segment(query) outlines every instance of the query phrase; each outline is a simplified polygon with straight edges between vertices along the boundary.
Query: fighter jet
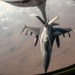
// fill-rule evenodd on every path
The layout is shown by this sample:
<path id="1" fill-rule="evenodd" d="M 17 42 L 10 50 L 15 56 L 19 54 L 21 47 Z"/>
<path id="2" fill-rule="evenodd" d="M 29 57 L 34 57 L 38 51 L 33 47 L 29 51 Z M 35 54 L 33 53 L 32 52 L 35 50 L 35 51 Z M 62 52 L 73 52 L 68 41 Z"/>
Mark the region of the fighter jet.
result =
<path id="1" fill-rule="evenodd" d="M 42 31 L 41 33 L 41 28 L 34 27 L 30 27 L 25 25 L 25 26 L 22 31 L 21 33 L 24 32 L 25 29 L 27 29 L 26 35 L 28 31 L 32 32 L 34 35 L 35 33 L 34 46 L 36 46 L 38 42 L 39 39 L 40 41 L 41 51 L 43 59 L 44 68 L 45 72 L 47 72 L 47 68 L 48 69 L 51 57 L 52 49 L 54 41 L 56 38 L 56 42 L 58 49 L 60 46 L 60 41 L 59 36 L 61 35 L 65 35 L 65 33 L 69 33 L 68 34 L 70 38 L 71 36 L 69 32 L 72 31 L 72 28 L 60 28 L 56 27 L 56 28 L 52 26 L 60 25 L 58 24 L 60 23 L 53 23 L 60 17 L 57 16 L 54 18 L 49 22 L 48 21 L 48 25 L 45 25 L 45 23 L 39 16 L 35 16 L 43 23 L 44 26 Z"/>
<path id="2" fill-rule="evenodd" d="M 25 34 L 26 36 L 29 30 L 31 32 L 30 35 L 35 34 L 34 45 L 35 47 L 37 45 L 38 41 L 39 39 L 40 41 L 41 51 L 43 60 L 44 68 L 45 72 L 47 72 L 49 65 L 51 57 L 52 49 L 54 40 L 56 39 L 56 43 L 58 48 L 60 47 L 60 41 L 59 36 L 62 35 L 65 37 L 65 33 L 68 33 L 70 38 L 70 33 L 69 32 L 73 30 L 70 28 L 54 28 L 53 26 L 59 25 L 59 23 L 53 23 L 60 17 L 57 16 L 50 21 L 48 22 L 46 15 L 45 8 L 46 0 L 2 0 L 4 1 L 11 4 L 22 7 L 29 7 L 36 6 L 41 10 L 44 20 L 40 19 L 42 18 L 38 16 L 36 16 L 43 24 L 43 26 L 44 24 L 43 29 L 41 33 L 41 28 L 34 27 L 30 27 L 25 25 L 25 26 L 21 32 L 21 33 L 24 32 L 25 29 L 27 29 L 27 32 Z"/>

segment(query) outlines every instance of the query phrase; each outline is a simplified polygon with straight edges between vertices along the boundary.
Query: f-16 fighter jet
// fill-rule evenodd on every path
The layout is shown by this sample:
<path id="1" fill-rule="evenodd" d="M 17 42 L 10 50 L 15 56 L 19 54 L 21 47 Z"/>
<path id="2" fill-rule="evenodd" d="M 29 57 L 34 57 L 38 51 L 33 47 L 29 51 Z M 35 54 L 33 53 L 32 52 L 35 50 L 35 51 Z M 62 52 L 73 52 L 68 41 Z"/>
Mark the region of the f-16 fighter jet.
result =
<path id="1" fill-rule="evenodd" d="M 42 28 L 33 27 L 29 27 L 25 25 L 25 26 L 22 31 L 21 33 L 24 32 L 25 29 L 27 29 L 26 36 L 28 31 L 29 31 L 34 34 L 36 35 L 34 41 L 34 46 L 36 46 L 38 42 L 39 39 L 40 41 L 41 51 L 43 59 L 44 68 L 45 72 L 47 72 L 47 68 L 48 69 L 51 57 L 51 54 L 54 40 L 56 39 L 56 43 L 58 48 L 60 47 L 60 41 L 59 36 L 62 35 L 63 35 L 64 37 L 65 33 L 69 33 L 68 34 L 70 38 L 71 36 L 69 32 L 73 30 L 70 28 L 56 28 L 58 27 L 54 28 L 56 27 L 53 28 L 53 26 L 60 25 L 58 23 L 54 23 L 54 21 L 55 21 L 60 17 L 57 16 L 54 18 L 49 22 L 48 21 L 48 25 L 45 25 L 45 22 L 38 16 L 36 16 L 44 25 L 43 31 L 41 32 L 40 33 L 41 29 Z"/>
<path id="2" fill-rule="evenodd" d="M 60 24 L 56 23 L 53 23 L 60 17 L 57 16 L 50 21 L 48 22 L 46 17 L 45 8 L 46 0 L 2 0 L 13 5 L 14 5 L 22 7 L 27 7 L 36 6 L 41 10 L 44 20 L 44 22 L 39 16 L 35 16 L 43 23 L 44 26 L 43 31 L 40 33 L 41 28 L 33 27 L 29 27 L 25 25 L 25 26 L 22 31 L 21 33 L 24 32 L 25 29 L 27 29 L 27 31 L 25 35 L 27 35 L 28 31 L 31 31 L 30 35 L 32 35 L 33 32 L 35 35 L 36 35 L 34 41 L 34 46 L 36 46 L 38 42 L 39 39 L 40 41 L 41 51 L 43 60 L 44 68 L 45 72 L 47 72 L 49 65 L 50 62 L 52 49 L 54 40 L 56 39 L 56 43 L 58 48 L 60 47 L 60 41 L 59 36 L 62 35 L 64 36 L 65 33 L 68 33 L 70 38 L 70 33 L 69 32 L 73 30 L 70 28 L 53 28 L 53 26 L 58 25 Z"/>

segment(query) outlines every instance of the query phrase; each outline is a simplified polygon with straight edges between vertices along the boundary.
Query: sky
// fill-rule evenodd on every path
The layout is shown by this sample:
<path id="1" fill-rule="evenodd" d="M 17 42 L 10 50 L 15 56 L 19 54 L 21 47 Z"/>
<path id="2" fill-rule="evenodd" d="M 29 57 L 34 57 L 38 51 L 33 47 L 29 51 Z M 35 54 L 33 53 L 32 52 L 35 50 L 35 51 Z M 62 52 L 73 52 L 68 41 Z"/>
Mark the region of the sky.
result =
<path id="1" fill-rule="evenodd" d="M 7 59 L 11 58 L 10 59 L 13 59 L 12 57 L 14 53 L 14 57 L 16 57 L 17 55 L 20 55 L 20 50 L 22 50 L 21 54 L 22 54 L 22 52 L 24 52 L 25 49 L 26 49 L 26 52 L 29 52 L 27 51 L 28 47 L 32 49 L 36 49 L 36 48 L 32 48 L 32 45 L 29 42 L 27 42 L 28 39 L 30 41 L 33 42 L 33 40 L 32 39 L 34 39 L 34 34 L 33 37 L 31 37 L 31 40 L 28 33 L 28 36 L 24 36 L 24 33 L 23 34 L 20 34 L 20 33 L 23 27 L 24 27 L 24 25 L 28 25 L 28 26 L 37 26 L 37 27 L 41 27 L 42 26 L 42 23 L 39 20 L 37 20 L 37 18 L 35 17 L 35 15 L 38 15 L 42 17 L 42 15 L 40 11 L 36 6 L 35 7 L 16 7 L 16 6 L 13 6 L 2 1 L 0 1 L 0 59 L 1 59 L 0 64 L 1 67 L 0 67 L 0 71 L 1 73 L 4 73 L 4 72 L 7 73 L 6 75 L 10 75 L 9 73 L 8 74 L 6 69 L 4 69 L 4 66 L 1 66 L 1 65 L 3 65 L 3 63 L 7 61 Z M 52 18 L 54 18 L 55 16 L 59 16 L 60 18 L 56 22 L 58 22 L 60 25 L 59 27 L 73 27 L 75 29 L 75 25 L 74 24 L 75 24 L 75 1 L 74 0 L 47 0 L 47 3 L 46 3 L 46 14 L 47 14 L 47 18 L 49 18 L 50 21 Z M 14 59 L 14 62 L 12 60 L 8 63 L 5 64 L 5 66 L 8 65 L 12 61 L 13 63 L 15 63 L 15 60 L 18 61 L 18 60 L 16 60 L 16 58 Z M 30 47 L 29 46 L 28 47 L 26 47 L 29 43 Z M 17 52 L 17 54 L 15 54 L 15 50 Z M 9 71 L 10 67 L 9 68 L 7 68 Z M 12 74 L 15 75 L 15 73 Z M 20 75 L 23 75 L 23 74 L 20 74 Z M 48 15 L 48 13 L 50 14 Z M 26 45 L 26 43 L 28 44 Z M 11 71 L 10 73 L 12 73 Z M 19 75 L 19 74 L 16 74 Z M 71 40 L 73 40 L 71 39 Z M 32 43 L 32 44 L 34 44 Z M 31 52 L 31 51 L 29 50 Z M 22 66 L 23 67 L 23 65 Z M 27 74 L 29 74 L 27 73 Z M 74 43 L 74 42 L 73 42 Z M 26 48 L 25 48 L 26 47 Z M 75 48 L 74 49 L 75 49 Z M 26 54 L 27 55 L 27 54 Z M 24 58 L 24 57 L 23 57 Z M 13 68 L 13 67 L 12 68 Z M 28 69 L 28 68 L 27 68 Z M 3 71 L 4 70 L 4 71 Z M 32 71 L 33 72 L 33 71 Z"/>

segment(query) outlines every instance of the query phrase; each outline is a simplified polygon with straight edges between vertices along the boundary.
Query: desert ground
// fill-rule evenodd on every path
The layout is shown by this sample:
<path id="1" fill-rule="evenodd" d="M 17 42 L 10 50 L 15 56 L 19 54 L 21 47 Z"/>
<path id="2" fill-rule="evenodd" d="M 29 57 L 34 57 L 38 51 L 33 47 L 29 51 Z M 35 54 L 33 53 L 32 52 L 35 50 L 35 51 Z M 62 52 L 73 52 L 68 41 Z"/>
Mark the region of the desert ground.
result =
<path id="1" fill-rule="evenodd" d="M 42 29 L 42 23 L 35 17 L 33 16 L 36 14 L 42 17 L 41 13 L 37 7 L 33 7 L 23 8 L 13 6 L 8 4 L 1 1 L 0 2 L 0 74 L 5 75 L 32 75 L 37 74 L 44 73 L 44 70 L 42 61 L 42 57 L 40 49 L 40 45 L 39 41 L 36 47 L 34 47 L 34 41 L 35 35 L 34 33 L 31 37 L 29 34 L 31 33 L 29 31 L 28 34 L 29 35 L 25 36 L 25 32 L 21 34 L 20 33 L 24 25 L 30 26 L 41 27 Z M 63 68 L 69 66 L 73 64 L 75 64 L 75 34 L 72 33 L 74 32 L 70 32 L 71 36 L 71 38 L 69 38 L 68 34 L 65 34 L 65 39 L 61 34 L 60 39 L 60 47 L 59 49 L 56 45 L 56 40 L 54 43 L 51 57 L 51 61 L 49 66 L 48 71 L 49 72 Z M 61 25 L 55 27 L 60 27 L 64 28 L 71 27 L 74 29 L 75 29 L 75 2 L 72 0 L 57 0 L 59 1 L 51 0 L 47 0 L 46 8 L 46 12 L 48 17 L 50 20 L 56 16 L 57 16 L 61 17 L 55 22 L 57 22 Z"/>

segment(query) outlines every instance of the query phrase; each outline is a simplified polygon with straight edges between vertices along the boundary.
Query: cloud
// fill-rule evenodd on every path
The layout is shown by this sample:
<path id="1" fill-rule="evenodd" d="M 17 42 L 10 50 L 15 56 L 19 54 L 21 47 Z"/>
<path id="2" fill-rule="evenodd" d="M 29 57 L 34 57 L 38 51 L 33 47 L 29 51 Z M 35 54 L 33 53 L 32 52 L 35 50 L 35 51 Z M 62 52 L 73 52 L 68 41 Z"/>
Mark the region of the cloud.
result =
<path id="1" fill-rule="evenodd" d="M 0 20 L 3 21 L 11 21 L 14 20 L 9 17 L 7 17 Z"/>
<path id="2" fill-rule="evenodd" d="M 5 14 L 2 12 L 0 12 L 0 16 L 3 16 Z"/>
<path id="3" fill-rule="evenodd" d="M 75 4 L 71 2 L 66 2 L 66 4 L 71 6 L 75 6 Z"/>
<path id="4" fill-rule="evenodd" d="M 75 4 L 72 4 L 72 6 L 75 6 Z"/>
<path id="5" fill-rule="evenodd" d="M 33 17 L 37 16 L 37 14 L 30 14 L 29 16 Z"/>
<path id="6" fill-rule="evenodd" d="M 61 12 L 60 11 L 60 15 L 63 15 L 65 13 Z"/>
<path id="7" fill-rule="evenodd" d="M 5 30 L 9 29 L 9 27 L 3 27 L 4 31 Z"/>
<path id="8" fill-rule="evenodd" d="M 48 3 L 51 5 L 54 3 L 52 2 Z"/>
<path id="9" fill-rule="evenodd" d="M 65 3 L 71 5 L 73 3 L 71 2 L 67 2 Z"/>

